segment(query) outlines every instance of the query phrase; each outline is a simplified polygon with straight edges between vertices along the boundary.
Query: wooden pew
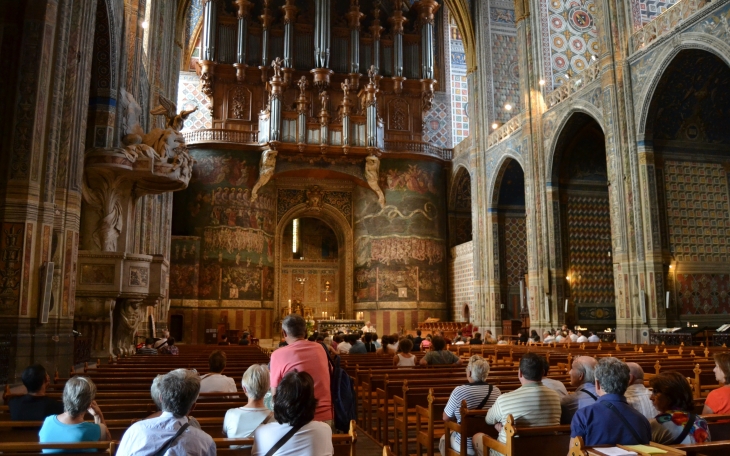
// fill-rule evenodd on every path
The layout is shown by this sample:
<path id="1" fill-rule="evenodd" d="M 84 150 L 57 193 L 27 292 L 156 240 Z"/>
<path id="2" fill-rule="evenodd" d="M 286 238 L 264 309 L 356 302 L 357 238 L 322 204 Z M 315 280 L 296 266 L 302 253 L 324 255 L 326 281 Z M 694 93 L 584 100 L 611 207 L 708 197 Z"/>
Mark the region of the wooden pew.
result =
<path id="1" fill-rule="evenodd" d="M 100 441 L 97 442 L 59 443 L 52 443 L 6 442 L 0 443 L 0 453 L 4 456 L 18 456 L 43 455 L 42 449 L 63 449 L 65 455 L 89 455 L 88 450 L 96 450 L 95 454 L 107 454 L 113 456 L 116 452 L 118 443 L 114 441 Z"/>
<path id="2" fill-rule="evenodd" d="M 516 427 L 512 415 L 508 415 L 504 428 L 507 442 L 503 443 L 485 434 L 482 439 L 485 450 L 492 449 L 506 456 L 518 456 L 536 454 L 543 456 L 565 456 L 565 448 L 569 446 L 570 440 L 570 425 L 535 427 Z"/>
<path id="3" fill-rule="evenodd" d="M 487 409 L 469 410 L 465 400 L 463 400 L 460 409 L 461 423 L 450 421 L 445 422 L 445 442 L 446 456 L 467 456 L 467 438 L 478 433 L 483 433 L 490 436 L 495 439 L 499 436 L 494 426 L 486 424 Z M 461 436 L 460 450 L 456 451 L 451 448 L 450 440 L 452 432 L 458 432 Z"/>
<path id="4" fill-rule="evenodd" d="M 416 455 L 421 456 L 425 447 L 428 456 L 434 456 L 434 445 L 444 433 L 443 427 L 438 425 L 443 423 L 442 416 L 449 397 L 448 395 L 437 397 L 434 394 L 433 389 L 431 389 L 427 398 L 428 405 L 424 407 L 416 405 Z"/>

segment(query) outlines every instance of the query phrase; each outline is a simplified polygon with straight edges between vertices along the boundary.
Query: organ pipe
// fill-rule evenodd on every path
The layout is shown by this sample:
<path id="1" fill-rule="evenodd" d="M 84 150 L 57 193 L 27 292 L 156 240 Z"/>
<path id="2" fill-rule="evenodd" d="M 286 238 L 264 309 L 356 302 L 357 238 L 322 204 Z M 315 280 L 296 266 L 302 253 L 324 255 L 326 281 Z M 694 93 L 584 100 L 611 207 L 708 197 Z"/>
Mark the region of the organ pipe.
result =
<path id="1" fill-rule="evenodd" d="M 217 5 L 219 0 L 204 0 L 204 18 L 202 44 L 202 60 L 213 62 L 216 56 L 216 49 L 217 27 L 218 23 L 217 16 Z"/>
<path id="2" fill-rule="evenodd" d="M 315 0 L 315 42 L 314 46 L 315 50 L 315 68 L 329 68 L 330 40 L 330 27 L 331 7 L 330 0 Z"/>

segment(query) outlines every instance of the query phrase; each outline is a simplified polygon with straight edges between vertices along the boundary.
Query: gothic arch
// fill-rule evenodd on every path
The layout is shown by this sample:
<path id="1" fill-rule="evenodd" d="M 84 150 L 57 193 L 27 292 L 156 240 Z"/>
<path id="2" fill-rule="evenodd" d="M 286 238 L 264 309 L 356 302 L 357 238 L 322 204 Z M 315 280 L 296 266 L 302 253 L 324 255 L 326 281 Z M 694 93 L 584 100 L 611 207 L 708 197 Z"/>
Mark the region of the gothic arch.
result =
<path id="1" fill-rule="evenodd" d="M 498 207 L 499 191 L 504 173 L 511 160 L 513 160 L 519 164 L 524 174 L 526 171 L 525 167 L 521 160 L 520 156 L 514 151 L 508 150 L 500 159 L 495 169 L 493 176 L 490 176 L 489 182 L 493 182 L 489 189 L 490 193 L 488 199 L 489 209 Z"/>
<path id="2" fill-rule="evenodd" d="M 476 70 L 477 66 L 475 36 L 473 24 L 469 10 L 469 7 L 466 0 L 444 0 L 445 5 L 448 7 L 449 11 L 455 22 L 462 36 L 465 53 L 467 69 L 467 73 L 471 73 Z"/>
<path id="3" fill-rule="evenodd" d="M 566 134 L 566 127 L 573 126 L 576 115 L 584 115 L 595 121 L 602 131 L 605 137 L 606 128 L 603 123 L 603 117 L 601 112 L 593 105 L 586 102 L 578 101 L 567 111 L 563 114 L 554 134 L 550 140 L 547 150 L 549 154 L 547 162 L 549 164 L 546 179 L 547 183 L 557 182 L 558 178 L 560 157 L 556 156 L 557 152 L 570 135 Z"/>
<path id="4" fill-rule="evenodd" d="M 320 219 L 332 229 L 337 237 L 340 251 L 345 253 L 340 262 L 342 288 L 340 293 L 341 307 L 348 316 L 353 316 L 353 281 L 354 247 L 352 230 L 347 220 L 338 210 L 323 203 L 320 208 L 310 207 L 303 203 L 289 209 L 278 222 L 275 233 L 275 283 L 280 285 L 282 273 L 282 240 L 285 227 L 294 219 L 307 217 Z M 276 285 L 274 293 L 274 319 L 276 319 L 284 305 L 281 301 L 281 294 L 280 287 Z"/>
<path id="5" fill-rule="evenodd" d="M 457 168 L 451 183 L 448 202 L 449 218 L 450 247 L 470 242 L 473 238 L 472 217 L 472 198 L 473 194 L 472 190 L 473 186 L 471 175 L 465 166 L 462 165 Z"/>
<path id="6" fill-rule="evenodd" d="M 712 35 L 692 33 L 680 36 L 666 45 L 666 49 L 654 59 L 655 63 L 649 73 L 651 77 L 649 83 L 644 84 L 645 88 L 634 104 L 638 110 L 636 118 L 638 139 L 642 141 L 647 133 L 652 102 L 659 84 L 666 71 L 682 51 L 691 50 L 705 51 L 715 56 L 730 66 L 730 45 Z"/>

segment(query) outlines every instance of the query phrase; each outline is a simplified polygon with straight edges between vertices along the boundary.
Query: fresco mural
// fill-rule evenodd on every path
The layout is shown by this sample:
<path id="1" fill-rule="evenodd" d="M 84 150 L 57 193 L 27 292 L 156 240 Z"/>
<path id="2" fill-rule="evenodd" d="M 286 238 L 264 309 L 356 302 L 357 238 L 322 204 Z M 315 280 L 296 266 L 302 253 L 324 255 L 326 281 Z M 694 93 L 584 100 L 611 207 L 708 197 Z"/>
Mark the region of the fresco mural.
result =
<path id="1" fill-rule="evenodd" d="M 171 263 L 175 266 L 170 268 L 170 298 L 196 299 L 198 295 L 199 261 L 200 259 L 200 238 L 193 236 L 179 236 L 173 238 L 171 244 Z"/>
<path id="2" fill-rule="evenodd" d="M 417 163 L 401 160 L 382 160 L 380 175 L 380 185 L 386 196 L 387 206 L 381 209 L 374 194 L 366 190 L 356 189 L 355 206 L 355 294 L 357 302 L 378 301 L 430 301 L 437 302 L 445 300 L 445 262 L 446 248 L 444 218 L 439 216 L 445 213 L 444 180 L 440 165 L 426 162 Z"/>
<path id="3" fill-rule="evenodd" d="M 185 236 L 175 238 L 173 249 L 180 248 L 180 258 L 176 259 L 174 249 L 171 267 L 171 296 L 184 296 L 189 298 L 231 300 L 272 300 L 274 291 L 273 268 L 274 258 L 275 198 L 272 190 L 264 188 L 255 202 L 250 202 L 250 192 L 257 179 L 259 155 L 255 153 L 229 152 L 215 152 L 203 150 L 195 150 L 190 152 L 196 160 L 190 185 L 186 191 L 175 193 L 174 200 L 173 224 L 177 231 L 172 234 Z M 199 276 L 200 284 L 197 288 L 197 296 L 189 296 L 190 286 L 183 283 L 183 277 L 190 277 L 193 265 Z M 187 246 L 187 236 L 195 236 L 199 240 L 197 245 Z M 181 283 L 172 283 L 172 276 L 180 277 Z M 194 255 L 189 250 L 196 248 Z"/>

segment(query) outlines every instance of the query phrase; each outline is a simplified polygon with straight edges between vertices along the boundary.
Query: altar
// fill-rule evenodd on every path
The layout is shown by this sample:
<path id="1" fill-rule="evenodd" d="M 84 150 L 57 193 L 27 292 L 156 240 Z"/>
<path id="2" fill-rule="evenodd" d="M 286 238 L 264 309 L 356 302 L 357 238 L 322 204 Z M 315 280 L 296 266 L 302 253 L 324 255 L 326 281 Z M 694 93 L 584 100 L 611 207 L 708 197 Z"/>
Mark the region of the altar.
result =
<path id="1" fill-rule="evenodd" d="M 335 320 L 318 320 L 318 333 L 327 332 L 330 334 L 334 334 L 339 331 L 346 333 L 353 332 L 357 330 L 361 330 L 365 324 L 364 320 L 343 319 Z"/>

